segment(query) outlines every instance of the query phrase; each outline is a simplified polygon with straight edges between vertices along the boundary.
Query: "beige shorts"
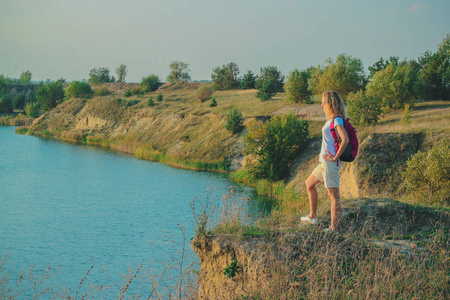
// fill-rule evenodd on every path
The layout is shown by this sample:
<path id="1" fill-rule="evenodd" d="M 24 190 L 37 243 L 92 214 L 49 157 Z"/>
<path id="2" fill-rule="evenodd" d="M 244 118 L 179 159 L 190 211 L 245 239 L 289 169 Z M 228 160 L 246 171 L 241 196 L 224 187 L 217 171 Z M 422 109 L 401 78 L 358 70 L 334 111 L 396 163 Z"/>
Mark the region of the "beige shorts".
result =
<path id="1" fill-rule="evenodd" d="M 316 177 L 322 182 L 324 182 L 325 188 L 334 188 L 339 187 L 339 171 L 341 167 L 341 162 L 339 159 L 338 164 L 335 160 L 335 162 L 324 161 L 319 163 L 319 165 L 313 170 L 312 174 Z"/>

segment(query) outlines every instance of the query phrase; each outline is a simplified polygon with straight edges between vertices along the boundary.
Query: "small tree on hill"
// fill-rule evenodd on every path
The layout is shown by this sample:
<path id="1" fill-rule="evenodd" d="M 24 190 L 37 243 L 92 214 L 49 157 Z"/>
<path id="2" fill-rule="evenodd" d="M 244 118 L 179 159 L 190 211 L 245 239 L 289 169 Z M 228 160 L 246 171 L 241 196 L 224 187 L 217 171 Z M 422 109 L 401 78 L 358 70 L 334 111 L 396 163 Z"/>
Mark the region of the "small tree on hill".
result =
<path id="1" fill-rule="evenodd" d="M 329 59 L 326 62 L 327 65 L 323 68 L 319 67 L 315 68 L 311 75 L 311 79 L 309 81 L 309 89 L 315 94 L 321 94 L 325 91 L 333 90 L 338 92 L 343 98 L 351 92 L 355 92 L 365 87 L 366 83 L 366 78 L 364 72 L 363 65 L 360 59 L 349 56 L 341 53 L 336 59 L 336 63 Z"/>
<path id="2" fill-rule="evenodd" d="M 51 110 L 59 104 L 63 102 L 65 94 L 64 93 L 63 86 L 61 81 L 57 81 L 52 83 L 51 82 L 40 86 L 36 89 L 35 96 L 37 100 L 40 104 L 41 109 L 45 111 Z"/>
<path id="3" fill-rule="evenodd" d="M 32 77 L 32 73 L 28 70 L 23 72 L 22 73 L 19 78 L 19 84 L 31 84 Z"/>
<path id="4" fill-rule="evenodd" d="M 154 106 L 155 104 L 152 96 L 148 99 L 147 104 L 149 107 L 151 106 Z"/>
<path id="5" fill-rule="evenodd" d="M 260 90 L 267 81 L 270 81 L 274 84 L 271 84 L 276 92 L 281 92 L 283 91 L 284 83 L 284 77 L 278 69 L 274 66 L 269 66 L 260 69 L 260 74 L 257 78 L 255 83 L 255 87 Z"/>
<path id="6" fill-rule="evenodd" d="M 213 73 L 211 76 L 212 80 L 214 83 L 214 90 L 225 90 L 236 89 L 239 84 L 239 79 L 238 77 L 239 73 L 239 69 L 236 63 L 231 62 L 227 65 L 223 65 L 222 67 L 217 67 L 213 69 Z"/>
<path id="7" fill-rule="evenodd" d="M 117 82 L 125 82 L 125 80 L 127 73 L 127 68 L 125 64 L 121 64 L 115 71 L 117 75 Z"/>
<path id="8" fill-rule="evenodd" d="M 440 205 L 450 205 L 450 183 L 449 179 L 450 169 L 450 141 L 445 139 L 436 143 L 429 151 L 425 152 L 420 151 L 408 160 L 406 169 L 403 175 L 407 189 L 412 195 L 421 200 L 427 200 L 429 205 L 431 204 Z"/>
<path id="9" fill-rule="evenodd" d="M 256 77 L 249 69 L 247 72 L 243 77 L 239 84 L 239 88 L 242 89 L 254 89 L 255 87 Z"/>
<path id="10" fill-rule="evenodd" d="M 227 116 L 227 120 L 226 129 L 233 134 L 239 133 L 244 128 L 243 123 L 244 119 L 242 114 L 240 110 L 239 109 L 234 107 Z"/>
<path id="11" fill-rule="evenodd" d="M 215 98 L 214 97 L 211 101 L 210 105 L 208 106 L 213 107 L 214 107 L 218 105 L 218 104 Z"/>
<path id="12" fill-rule="evenodd" d="M 350 93 L 347 98 L 347 113 L 355 126 L 375 125 L 378 121 L 382 114 L 381 101 L 373 97 L 367 95 L 364 91 L 361 90 L 355 93 Z"/>
<path id="13" fill-rule="evenodd" d="M 25 108 L 25 112 L 28 116 L 32 118 L 37 118 L 35 117 L 39 116 L 39 112 L 40 106 L 39 108 L 39 103 L 32 103 L 30 102 L 26 104 Z"/>
<path id="14" fill-rule="evenodd" d="M 153 92 L 157 90 L 161 84 L 158 76 L 154 74 L 150 74 L 149 76 L 145 77 L 142 78 L 141 83 L 141 90 L 144 92 Z"/>
<path id="15" fill-rule="evenodd" d="M 272 99 L 277 93 L 277 86 L 275 82 L 271 80 L 266 80 L 259 89 L 256 95 L 257 98 L 260 98 L 261 101 L 266 101 Z"/>
<path id="16" fill-rule="evenodd" d="M 130 89 L 127 89 L 124 93 L 124 97 L 131 97 L 132 95 L 132 93 Z"/>
<path id="17" fill-rule="evenodd" d="M 89 84 L 85 82 L 73 81 L 69 84 L 69 85 L 65 91 L 66 97 L 68 99 L 72 97 L 79 98 L 88 99 L 92 98 L 95 92 L 94 92 Z"/>
<path id="18" fill-rule="evenodd" d="M 369 80 L 373 78 L 376 73 L 377 72 L 383 70 L 390 64 L 398 65 L 399 61 L 399 57 L 397 56 L 390 56 L 390 58 L 386 60 L 382 60 L 384 59 L 381 56 L 380 60 L 375 63 L 371 66 L 368 67 L 369 71 L 369 77 L 368 75 Z"/>
<path id="19" fill-rule="evenodd" d="M 397 109 L 402 109 L 405 104 L 412 104 L 417 94 L 417 74 L 414 70 L 411 64 L 406 63 L 398 65 L 390 64 L 383 70 L 377 72 L 371 81 L 367 86 L 367 95 L 375 98 L 381 101 L 384 110 L 386 111 L 392 108 Z"/>
<path id="20" fill-rule="evenodd" d="M 289 115 L 275 116 L 270 120 L 265 123 L 261 121 L 258 122 L 254 120 L 247 125 L 248 132 L 244 137 L 245 145 L 244 154 L 250 154 L 256 159 L 248 164 L 249 171 L 254 178 L 259 179 L 280 180 L 286 178 L 289 174 L 289 169 L 292 161 L 302 150 L 306 146 L 306 142 L 309 135 L 309 128 L 308 123 L 305 119 L 298 120 L 294 114 Z"/>
<path id="21" fill-rule="evenodd" d="M 189 64 L 179 61 L 172 61 L 170 65 L 169 66 L 171 70 L 170 73 L 166 79 L 169 82 L 185 81 L 189 82 L 191 81 L 191 77 L 188 73 L 189 69 L 188 68 Z"/>
<path id="22" fill-rule="evenodd" d="M 112 76 L 110 76 L 110 72 L 108 68 L 94 68 L 90 70 L 88 82 L 90 84 L 99 84 L 103 83 L 114 82 L 115 78 Z"/>
<path id="23" fill-rule="evenodd" d="M 297 103 L 305 101 L 305 102 L 309 102 L 311 98 L 312 94 L 308 87 L 308 81 L 311 77 L 311 69 L 299 71 L 298 69 L 293 70 L 288 76 L 287 81 L 284 86 L 284 89 L 286 92 L 287 99 L 292 102 Z"/>
<path id="24" fill-rule="evenodd" d="M 164 101 L 162 100 L 164 99 L 162 94 L 160 92 L 157 97 L 157 101 L 160 102 Z"/>

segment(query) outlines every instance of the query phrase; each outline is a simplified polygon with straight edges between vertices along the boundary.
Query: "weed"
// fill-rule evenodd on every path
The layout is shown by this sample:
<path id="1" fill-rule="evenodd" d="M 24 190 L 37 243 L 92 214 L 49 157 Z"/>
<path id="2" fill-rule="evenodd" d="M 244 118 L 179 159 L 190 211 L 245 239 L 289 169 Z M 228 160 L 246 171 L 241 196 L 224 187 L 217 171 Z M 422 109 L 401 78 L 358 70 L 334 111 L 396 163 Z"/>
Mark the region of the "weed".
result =
<path id="1" fill-rule="evenodd" d="M 223 274 L 228 278 L 234 278 L 237 274 L 241 273 L 243 269 L 238 264 L 237 259 L 235 259 L 224 269 Z"/>

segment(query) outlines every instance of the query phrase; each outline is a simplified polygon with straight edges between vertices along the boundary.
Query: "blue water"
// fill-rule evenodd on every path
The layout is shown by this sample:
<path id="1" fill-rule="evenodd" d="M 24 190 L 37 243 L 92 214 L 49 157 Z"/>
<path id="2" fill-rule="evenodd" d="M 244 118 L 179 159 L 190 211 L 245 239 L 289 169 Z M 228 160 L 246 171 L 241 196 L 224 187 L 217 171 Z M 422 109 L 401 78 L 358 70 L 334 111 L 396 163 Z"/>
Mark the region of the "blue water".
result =
<path id="1" fill-rule="evenodd" d="M 227 175 L 178 169 L 161 164 L 136 159 L 130 156 L 99 148 L 65 143 L 48 139 L 15 134 L 13 127 L 0 126 L 0 259 L 8 255 L 5 264 L 0 270 L 0 278 L 9 272 L 10 283 L 19 277 L 21 272 L 29 270 L 32 265 L 38 270 L 61 265 L 61 270 L 47 282 L 61 289 L 70 289 L 72 294 L 93 264 L 94 268 L 86 280 L 94 284 L 103 284 L 109 280 L 101 269 L 107 268 L 112 281 L 119 282 L 129 269 L 138 267 L 144 261 L 150 264 L 154 260 L 163 260 L 165 249 L 176 252 L 181 249 L 182 234 L 177 223 L 186 229 L 187 243 L 193 235 L 191 202 L 196 196 L 200 200 L 205 198 L 209 190 L 212 198 L 220 199 L 234 183 L 229 180 Z M 240 187 L 238 191 L 240 197 L 251 198 L 247 203 L 250 215 L 256 216 L 270 206 L 267 199 L 258 198 L 250 189 Z M 20 287 L 21 295 L 29 296 L 34 293 L 30 284 L 24 281 Z M 173 249 L 165 248 L 164 237 L 179 244 Z M 163 265 L 151 264 L 151 268 L 159 272 Z M 188 252 L 195 262 L 196 258 L 188 243 Z"/>

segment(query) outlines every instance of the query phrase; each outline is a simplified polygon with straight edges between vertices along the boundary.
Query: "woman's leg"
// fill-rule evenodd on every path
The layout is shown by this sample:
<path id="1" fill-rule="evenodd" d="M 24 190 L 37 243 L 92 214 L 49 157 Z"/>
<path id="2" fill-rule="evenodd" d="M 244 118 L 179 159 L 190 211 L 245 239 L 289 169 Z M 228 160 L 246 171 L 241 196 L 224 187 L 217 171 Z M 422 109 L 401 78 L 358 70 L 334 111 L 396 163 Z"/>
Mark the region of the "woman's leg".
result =
<path id="1" fill-rule="evenodd" d="M 318 194 L 315 186 L 319 183 L 320 183 L 320 181 L 315 175 L 311 174 L 307 179 L 305 182 L 307 189 L 309 199 L 310 209 L 310 216 L 309 214 L 310 219 L 314 219 L 316 218 L 317 208 Z"/>
<path id="2" fill-rule="evenodd" d="M 328 194 L 331 200 L 331 226 L 330 226 L 333 231 L 337 231 L 338 229 L 338 225 L 340 217 L 341 208 L 340 199 L 340 194 L 338 186 L 337 188 L 328 188 Z"/>

